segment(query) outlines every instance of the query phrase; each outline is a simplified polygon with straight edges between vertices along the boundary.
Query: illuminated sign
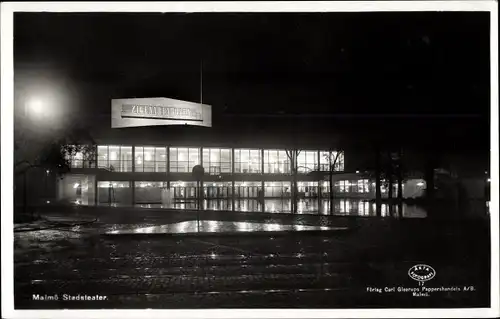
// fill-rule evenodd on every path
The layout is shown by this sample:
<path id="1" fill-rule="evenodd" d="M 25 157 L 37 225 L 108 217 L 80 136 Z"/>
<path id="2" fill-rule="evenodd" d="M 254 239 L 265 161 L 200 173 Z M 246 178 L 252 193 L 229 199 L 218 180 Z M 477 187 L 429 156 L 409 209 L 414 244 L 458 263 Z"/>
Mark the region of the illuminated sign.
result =
<path id="1" fill-rule="evenodd" d="M 211 127 L 211 107 L 208 105 L 166 98 L 140 98 L 136 99 L 112 99 L 112 128 L 165 125 L 193 125 Z"/>

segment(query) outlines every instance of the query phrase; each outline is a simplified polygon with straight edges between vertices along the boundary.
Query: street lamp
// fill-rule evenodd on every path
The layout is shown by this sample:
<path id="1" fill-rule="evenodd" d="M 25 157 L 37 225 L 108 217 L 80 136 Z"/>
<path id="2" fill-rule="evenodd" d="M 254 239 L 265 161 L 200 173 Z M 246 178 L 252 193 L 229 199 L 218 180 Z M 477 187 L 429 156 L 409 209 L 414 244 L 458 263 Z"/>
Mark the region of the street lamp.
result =
<path id="1" fill-rule="evenodd" d="M 32 99 L 25 104 L 25 116 L 27 116 L 27 117 L 31 114 L 38 115 L 38 116 L 43 114 L 45 105 L 43 101 L 40 99 Z"/>

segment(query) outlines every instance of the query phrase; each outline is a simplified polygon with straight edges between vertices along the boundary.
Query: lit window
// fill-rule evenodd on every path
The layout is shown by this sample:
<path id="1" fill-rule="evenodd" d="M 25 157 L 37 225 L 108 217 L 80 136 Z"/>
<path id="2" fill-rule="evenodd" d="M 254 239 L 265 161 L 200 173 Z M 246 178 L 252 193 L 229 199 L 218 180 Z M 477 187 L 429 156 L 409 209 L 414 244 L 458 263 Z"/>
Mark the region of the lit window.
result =
<path id="1" fill-rule="evenodd" d="M 200 152 L 198 148 L 170 148 L 170 172 L 180 172 L 187 173 L 192 171 L 193 167 L 200 164 Z"/>
<path id="2" fill-rule="evenodd" d="M 232 166 L 231 159 L 232 155 L 231 154 L 231 149 L 207 148 L 203 148 L 203 165 L 206 171 L 213 175 L 217 175 L 221 173 L 231 173 Z"/>
<path id="3" fill-rule="evenodd" d="M 290 173 L 290 161 L 287 154 L 285 150 L 264 150 L 264 173 L 277 174 L 286 174 Z"/>
<path id="4" fill-rule="evenodd" d="M 318 169 L 318 157 L 317 159 L 318 154 L 317 151 L 306 151 L 302 150 L 298 155 L 297 160 L 298 172 L 305 173 Z"/>
<path id="5" fill-rule="evenodd" d="M 235 173 L 261 173 L 261 154 L 260 150 L 254 149 L 253 150 L 247 149 L 235 149 L 235 158 L 234 162 L 235 168 Z"/>

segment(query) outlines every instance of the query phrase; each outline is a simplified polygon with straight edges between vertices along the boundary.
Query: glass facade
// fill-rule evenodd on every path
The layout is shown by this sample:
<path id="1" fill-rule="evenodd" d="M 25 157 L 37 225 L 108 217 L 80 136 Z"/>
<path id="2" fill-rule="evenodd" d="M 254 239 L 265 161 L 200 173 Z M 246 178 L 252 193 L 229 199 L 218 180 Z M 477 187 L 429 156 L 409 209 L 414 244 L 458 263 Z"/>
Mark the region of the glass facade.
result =
<path id="1" fill-rule="evenodd" d="M 221 174 L 240 173 L 244 174 L 251 173 L 282 174 L 287 174 L 291 172 L 289 159 L 285 150 L 267 150 L 253 149 L 234 149 L 234 159 L 230 148 L 204 148 L 202 155 L 199 148 L 138 146 L 134 147 L 135 157 L 132 159 L 132 146 L 98 145 L 97 150 L 97 167 L 119 172 L 133 172 L 132 160 L 134 162 L 135 172 L 167 172 L 168 161 L 170 161 L 170 172 L 179 173 L 190 173 L 195 165 L 203 164 L 206 173 L 213 175 Z M 335 158 L 337 152 L 301 150 L 297 159 L 298 173 L 306 173 L 317 170 L 329 171 L 330 158 Z M 70 158 L 71 167 L 77 168 L 92 167 L 92 161 L 85 159 L 82 153 L 77 153 Z M 344 156 L 343 152 L 338 156 L 335 166 L 335 171 L 344 171 Z M 234 161 L 234 173 L 232 169 L 233 159 Z M 262 173 L 262 163 L 264 168 Z"/>
<path id="2" fill-rule="evenodd" d="M 342 152 L 341 151 L 339 155 L 336 151 L 331 152 L 327 151 L 320 151 L 319 160 L 319 169 L 322 171 L 329 171 L 330 169 L 330 165 L 334 162 L 335 162 L 334 171 L 343 171 L 344 169 L 344 153 Z"/>
<path id="3" fill-rule="evenodd" d="M 136 181 L 135 184 L 135 203 L 161 203 L 162 198 L 161 195 L 162 188 L 166 186 L 167 182 L 155 181 Z"/>
<path id="4" fill-rule="evenodd" d="M 297 185 L 298 191 L 300 196 L 305 197 L 316 197 L 318 193 L 318 182 L 298 182 Z"/>
<path id="5" fill-rule="evenodd" d="M 262 189 L 262 183 L 253 181 L 248 182 L 244 181 L 236 181 L 234 189 L 236 199 L 237 198 L 258 198 L 261 193 Z"/>
<path id="6" fill-rule="evenodd" d="M 234 149 L 234 173 L 245 173 L 243 174 L 252 173 L 261 173 L 261 151 L 258 149 Z"/>
<path id="7" fill-rule="evenodd" d="M 318 169 L 318 152 L 316 151 L 308 151 L 302 150 L 299 154 L 297 158 L 298 170 L 299 173 L 307 173 Z"/>
<path id="8" fill-rule="evenodd" d="M 343 181 L 339 181 L 335 183 L 335 191 L 341 193 L 370 193 L 370 184 L 368 179 L 364 179 L 360 180 L 355 180 L 349 181 L 347 180 Z"/>
<path id="9" fill-rule="evenodd" d="M 98 145 L 97 150 L 97 161 L 94 167 L 104 168 L 117 174 L 102 171 L 88 170 L 89 174 L 78 171 L 81 175 L 65 174 L 64 179 L 57 183 L 57 200 L 69 202 L 80 205 L 106 205 L 119 206 L 135 205 L 146 207 L 197 209 L 200 203 L 207 209 L 222 210 L 270 212 L 291 212 L 292 201 L 291 188 L 292 180 L 290 162 L 285 150 L 271 149 L 247 149 L 150 146 Z M 331 199 L 327 172 L 330 165 L 330 156 L 334 157 L 338 154 L 325 151 L 306 150 L 299 153 L 297 167 L 302 174 L 297 177 L 297 189 L 298 193 L 297 214 L 332 214 L 331 207 L 335 213 L 367 216 L 376 215 L 374 206 L 367 199 L 375 199 L 375 182 L 369 179 L 361 178 L 351 173 L 334 176 L 333 201 Z M 69 158 L 72 168 L 81 168 L 90 167 L 92 161 L 87 160 L 84 154 L 77 153 Z M 204 166 L 206 174 L 203 179 L 203 185 L 200 189 L 191 174 L 192 168 L 200 163 Z M 405 181 L 408 197 L 414 196 L 416 191 L 422 189 L 420 180 Z M 335 170 L 344 171 L 344 154 L 340 152 Z M 385 182 L 381 181 L 382 195 L 385 199 L 389 194 Z M 397 197 L 398 186 L 395 181 L 392 197 Z M 394 214 L 383 205 L 381 214 Z M 320 174 L 306 174 L 318 170 L 325 172 Z M 138 174 L 124 174 L 119 172 L 134 172 Z M 198 201 L 198 196 L 202 195 L 203 201 Z M 141 172 L 158 174 L 139 174 Z"/>
<path id="10" fill-rule="evenodd" d="M 134 152 L 135 150 L 135 172 L 167 172 L 167 147 L 148 147 L 136 146 Z"/>
<path id="11" fill-rule="evenodd" d="M 278 198 L 285 197 L 290 197 L 291 191 L 291 182 L 265 182 L 264 185 L 264 196 L 267 197 L 274 197 Z"/>
<path id="12" fill-rule="evenodd" d="M 188 173 L 192 171 L 193 167 L 200 164 L 200 148 L 170 148 L 170 172 L 183 173 Z"/>
<path id="13" fill-rule="evenodd" d="M 230 182 L 207 182 L 209 183 L 204 183 L 204 198 L 207 199 L 228 199 L 228 198 L 232 197 L 232 183 Z"/>
<path id="14" fill-rule="evenodd" d="M 126 181 L 99 181 L 97 185 L 98 185 L 98 202 L 106 204 L 132 204 L 132 195 L 130 187 L 130 182 Z"/>
<path id="15" fill-rule="evenodd" d="M 285 150 L 264 150 L 264 173 L 275 174 L 290 174 L 290 162 Z"/>
<path id="16" fill-rule="evenodd" d="M 107 146 L 99 145 L 97 149 L 97 156 L 98 168 L 102 168 L 107 169 L 111 171 L 122 172 L 132 172 L 132 146 Z"/>
<path id="17" fill-rule="evenodd" d="M 369 181 L 368 179 L 364 179 L 362 180 L 358 180 L 357 183 L 357 192 L 360 193 L 368 193 L 370 192 L 369 185 Z"/>
<path id="18" fill-rule="evenodd" d="M 217 175 L 223 173 L 232 173 L 232 149 L 210 148 L 203 148 L 203 167 L 205 168 L 205 172 L 207 172 L 211 175 Z"/>
<path id="19" fill-rule="evenodd" d="M 176 201 L 194 200 L 199 197 L 198 196 L 198 191 L 197 182 L 191 182 L 178 181 L 174 182 L 170 182 L 170 188 L 173 189 L 174 199 Z"/>

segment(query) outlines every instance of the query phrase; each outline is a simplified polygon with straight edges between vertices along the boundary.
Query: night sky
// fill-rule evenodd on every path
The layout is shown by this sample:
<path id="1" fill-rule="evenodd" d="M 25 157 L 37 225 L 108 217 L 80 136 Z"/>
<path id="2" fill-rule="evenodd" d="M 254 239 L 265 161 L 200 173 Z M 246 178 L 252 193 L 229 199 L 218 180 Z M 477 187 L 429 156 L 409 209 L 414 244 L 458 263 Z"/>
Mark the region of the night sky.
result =
<path id="1" fill-rule="evenodd" d="M 200 64 L 203 63 L 203 102 L 213 106 L 214 130 L 231 130 L 238 123 L 238 129 L 249 132 L 257 128 L 267 132 L 292 125 L 304 131 L 333 132 L 350 132 L 352 136 L 366 136 L 368 129 L 398 138 L 401 134 L 424 140 L 444 135 L 452 143 L 489 148 L 489 13 L 395 13 L 347 13 L 301 14 L 297 13 L 221 14 L 88 14 L 16 13 L 14 21 L 14 42 L 16 99 L 20 99 L 30 83 L 44 77 L 56 77 L 60 87 L 72 92 L 73 99 L 66 108 L 92 122 L 99 118 L 109 122 L 110 98 L 143 97 L 167 97 L 196 102 L 200 100 Z M 283 115 L 304 114 L 322 114 L 318 117 L 290 120 Z M 403 130 L 403 134 L 394 133 L 399 129 Z"/>

